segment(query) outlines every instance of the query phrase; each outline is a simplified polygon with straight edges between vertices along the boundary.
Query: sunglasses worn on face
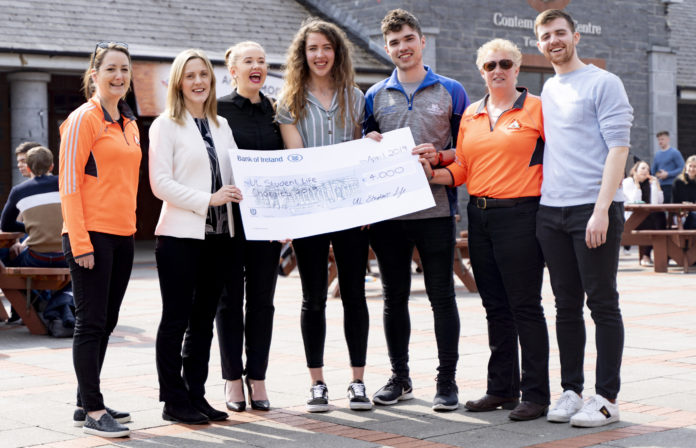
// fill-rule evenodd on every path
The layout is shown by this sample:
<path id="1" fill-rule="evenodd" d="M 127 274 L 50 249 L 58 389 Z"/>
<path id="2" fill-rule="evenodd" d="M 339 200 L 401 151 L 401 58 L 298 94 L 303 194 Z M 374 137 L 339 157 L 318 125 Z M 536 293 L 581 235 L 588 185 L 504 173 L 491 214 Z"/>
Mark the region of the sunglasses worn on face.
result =
<path id="1" fill-rule="evenodd" d="M 503 59 L 499 61 L 490 61 L 483 64 L 483 69 L 488 72 L 494 71 L 499 64 L 501 69 L 506 70 L 512 68 L 514 64 L 512 60 L 508 59 Z"/>
<path id="2" fill-rule="evenodd" d="M 107 49 L 111 45 L 122 47 L 126 49 L 127 51 L 128 47 L 128 44 L 123 42 L 105 41 L 101 41 L 96 44 L 94 51 L 95 55 L 96 53 L 98 48 Z"/>

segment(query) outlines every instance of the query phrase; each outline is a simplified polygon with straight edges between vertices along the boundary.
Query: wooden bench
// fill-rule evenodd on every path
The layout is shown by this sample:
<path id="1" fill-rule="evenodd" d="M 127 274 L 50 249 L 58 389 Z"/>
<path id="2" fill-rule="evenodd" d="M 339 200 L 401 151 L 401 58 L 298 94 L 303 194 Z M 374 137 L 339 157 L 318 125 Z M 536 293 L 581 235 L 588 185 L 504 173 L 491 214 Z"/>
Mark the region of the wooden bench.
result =
<path id="1" fill-rule="evenodd" d="M 653 248 L 654 266 L 654 272 L 667 272 L 668 261 L 669 257 L 684 268 L 684 273 L 688 273 L 690 268 L 696 261 L 696 230 L 670 229 L 664 229 L 662 230 L 634 230 L 630 233 L 638 238 L 649 237 Z"/>
<path id="2" fill-rule="evenodd" d="M 47 334 L 47 330 L 37 313 L 31 300 L 31 290 L 60 290 L 70 282 L 69 268 L 45 268 L 23 267 L 6 267 L 0 262 L 0 288 L 7 299 L 17 312 L 31 333 L 40 335 Z M 4 314 L 1 318 L 8 319 L 4 307 L 0 303 L 0 314 Z"/>
<path id="3" fill-rule="evenodd" d="M 468 231 L 462 231 L 459 238 L 456 239 L 454 262 L 454 272 L 464 284 L 469 292 L 478 292 L 474 277 L 471 271 L 470 262 L 464 260 L 469 260 L 468 239 Z"/>

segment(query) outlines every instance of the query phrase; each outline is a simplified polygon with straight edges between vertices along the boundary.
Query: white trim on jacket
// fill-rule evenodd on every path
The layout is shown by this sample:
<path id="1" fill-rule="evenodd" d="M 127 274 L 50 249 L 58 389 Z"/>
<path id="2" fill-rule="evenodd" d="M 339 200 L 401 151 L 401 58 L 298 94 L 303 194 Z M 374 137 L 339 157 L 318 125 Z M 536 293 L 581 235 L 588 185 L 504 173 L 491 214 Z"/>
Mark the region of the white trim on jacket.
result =
<path id="1" fill-rule="evenodd" d="M 155 234 L 184 238 L 205 239 L 205 223 L 211 196 L 211 174 L 209 158 L 203 138 L 192 116 L 186 111 L 184 126 L 178 124 L 163 114 L 153 121 L 149 131 L 150 144 L 149 149 L 149 174 L 151 187 L 154 195 L 164 201 Z M 210 128 L 221 171 L 222 181 L 225 186 L 234 184 L 228 149 L 237 149 L 230 127 L 225 118 L 218 116 L 218 127 L 209 119 Z M 231 204 L 227 203 L 227 208 L 230 236 L 234 236 L 234 227 Z"/>

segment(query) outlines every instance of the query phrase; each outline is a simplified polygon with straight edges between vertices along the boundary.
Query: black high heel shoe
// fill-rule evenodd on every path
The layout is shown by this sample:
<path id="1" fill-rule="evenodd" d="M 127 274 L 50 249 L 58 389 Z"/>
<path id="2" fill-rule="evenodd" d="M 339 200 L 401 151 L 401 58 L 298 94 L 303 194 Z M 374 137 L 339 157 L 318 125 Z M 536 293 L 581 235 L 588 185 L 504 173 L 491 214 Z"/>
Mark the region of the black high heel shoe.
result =
<path id="1" fill-rule="evenodd" d="M 252 389 L 249 377 L 247 376 L 245 380 L 247 387 L 249 399 L 249 403 L 252 409 L 256 410 L 265 411 L 270 411 L 270 405 L 269 400 L 252 400 Z"/>
<path id="2" fill-rule="evenodd" d="M 225 380 L 224 385 L 224 393 L 226 401 L 225 401 L 227 409 L 236 412 L 241 412 L 245 411 L 246 407 L 246 397 L 241 401 L 232 402 L 226 400 L 227 396 L 226 391 L 227 380 Z M 244 389 L 242 386 L 242 391 L 244 395 Z"/>

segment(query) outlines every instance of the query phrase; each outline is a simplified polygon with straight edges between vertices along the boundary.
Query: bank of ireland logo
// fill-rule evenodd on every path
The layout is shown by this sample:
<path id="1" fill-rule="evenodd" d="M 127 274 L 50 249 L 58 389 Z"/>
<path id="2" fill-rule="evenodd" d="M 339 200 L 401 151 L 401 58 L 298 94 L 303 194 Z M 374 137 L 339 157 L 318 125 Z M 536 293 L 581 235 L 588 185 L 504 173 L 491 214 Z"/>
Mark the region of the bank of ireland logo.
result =
<path id="1" fill-rule="evenodd" d="M 257 214 L 257 210 L 255 208 L 251 208 L 250 210 L 250 214 L 253 216 Z"/>
<path id="2" fill-rule="evenodd" d="M 287 156 L 287 160 L 291 162 L 301 162 L 299 161 L 303 160 L 303 156 L 300 154 L 294 153 L 296 154 L 291 154 Z"/>

